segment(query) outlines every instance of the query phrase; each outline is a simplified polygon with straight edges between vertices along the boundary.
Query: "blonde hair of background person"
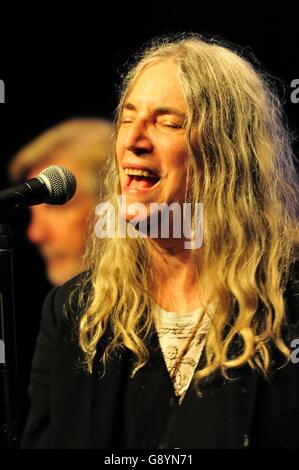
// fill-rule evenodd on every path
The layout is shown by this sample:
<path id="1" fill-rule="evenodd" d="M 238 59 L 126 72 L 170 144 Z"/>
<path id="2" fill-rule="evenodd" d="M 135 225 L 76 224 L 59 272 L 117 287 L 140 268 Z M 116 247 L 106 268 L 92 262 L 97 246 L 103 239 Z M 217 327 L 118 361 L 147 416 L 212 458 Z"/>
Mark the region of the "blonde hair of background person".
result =
<path id="1" fill-rule="evenodd" d="M 61 284 L 80 272 L 82 267 L 82 257 L 85 247 L 86 228 L 89 216 L 96 204 L 96 199 L 101 186 L 103 166 L 113 151 L 113 126 L 110 121 L 100 118 L 73 118 L 59 124 L 45 131 L 17 153 L 11 161 L 8 169 L 10 178 L 13 181 L 35 177 L 46 167 L 52 165 L 62 165 L 67 167 L 75 174 L 77 181 L 77 190 L 73 199 L 63 206 L 40 205 L 31 207 L 31 221 L 28 227 L 27 235 L 32 242 L 38 245 L 40 251 L 46 262 L 48 279 L 53 285 Z"/>
<path id="2" fill-rule="evenodd" d="M 194 251 L 199 288 L 208 267 L 214 267 L 213 288 L 219 300 L 207 338 L 205 350 L 206 365 L 194 375 L 196 379 L 200 379 L 219 369 L 226 375 L 229 370 L 247 364 L 267 375 L 271 360 L 270 347 L 274 344 L 287 360 L 290 356 L 289 345 L 285 344 L 282 335 L 286 314 L 283 296 L 291 265 L 298 255 L 298 182 L 291 145 L 291 135 L 287 127 L 281 103 L 267 76 L 224 43 L 206 40 L 196 35 L 188 37 L 157 42 L 142 54 L 126 76 L 117 113 L 116 124 L 119 130 L 124 102 L 143 71 L 152 64 L 173 60 L 178 66 L 180 79 L 187 106 L 186 128 L 189 153 L 189 179 L 192 190 L 185 200 L 204 203 L 204 246 Z M 104 364 L 112 351 L 124 346 L 134 353 L 136 359 L 134 373 L 148 362 L 149 356 L 145 341 L 152 328 L 154 302 L 149 287 L 155 276 L 152 268 L 150 254 L 150 240 L 143 238 L 109 238 L 100 240 L 92 233 L 85 259 L 85 267 L 89 269 L 86 283 L 92 282 L 87 307 L 83 284 L 79 291 L 79 300 L 84 310 L 80 319 L 79 336 L 80 345 L 85 355 L 87 369 L 91 372 L 97 344 L 103 335 L 110 320 L 112 332 L 103 355 Z M 121 193 L 119 172 L 116 159 L 111 159 L 111 167 L 105 176 L 107 199 L 117 207 L 116 196 Z M 231 346 L 237 337 L 244 346 L 231 354 Z M 235 303 L 238 307 L 235 318 L 231 314 Z M 231 328 L 225 337 L 224 333 L 228 324 Z M 262 313 L 257 309 L 261 302 L 263 306 Z"/>
<path id="3" fill-rule="evenodd" d="M 76 162 L 88 172 L 88 180 L 84 183 L 87 191 L 98 193 L 98 183 L 97 179 L 99 172 L 107 158 L 111 154 L 113 127 L 109 120 L 98 118 L 72 118 L 61 123 L 45 131 L 15 154 L 9 166 L 9 177 L 13 181 L 25 178 L 34 166 L 41 165 L 45 166 L 48 160 L 54 160 L 55 154 L 67 151 L 67 157 L 70 162 Z"/>

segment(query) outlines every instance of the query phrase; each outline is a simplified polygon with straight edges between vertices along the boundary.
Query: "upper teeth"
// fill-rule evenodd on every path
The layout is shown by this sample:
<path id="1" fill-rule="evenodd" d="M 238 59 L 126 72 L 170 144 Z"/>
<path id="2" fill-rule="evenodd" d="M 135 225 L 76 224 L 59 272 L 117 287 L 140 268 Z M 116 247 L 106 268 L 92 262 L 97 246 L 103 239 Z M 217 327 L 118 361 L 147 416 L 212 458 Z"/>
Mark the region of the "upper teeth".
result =
<path id="1" fill-rule="evenodd" d="M 134 169 L 129 168 L 125 168 L 124 170 L 127 175 L 145 176 L 146 177 L 155 177 L 157 176 L 153 174 L 146 170 Z"/>

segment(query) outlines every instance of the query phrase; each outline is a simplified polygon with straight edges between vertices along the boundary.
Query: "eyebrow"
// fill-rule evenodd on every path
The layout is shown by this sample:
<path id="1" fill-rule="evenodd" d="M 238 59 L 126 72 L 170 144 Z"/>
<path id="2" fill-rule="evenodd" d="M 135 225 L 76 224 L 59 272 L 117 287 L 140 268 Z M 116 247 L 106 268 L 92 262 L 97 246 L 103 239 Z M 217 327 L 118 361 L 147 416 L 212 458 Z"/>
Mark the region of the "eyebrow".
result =
<path id="1" fill-rule="evenodd" d="M 168 114 L 175 115 L 176 115 L 182 118 L 182 119 L 186 119 L 186 114 L 178 109 L 173 107 L 168 107 L 162 106 L 164 107 L 158 107 L 154 109 L 154 113 L 158 115 Z M 124 104 L 123 109 L 124 110 L 138 111 L 135 105 L 129 102 L 128 102 Z"/>

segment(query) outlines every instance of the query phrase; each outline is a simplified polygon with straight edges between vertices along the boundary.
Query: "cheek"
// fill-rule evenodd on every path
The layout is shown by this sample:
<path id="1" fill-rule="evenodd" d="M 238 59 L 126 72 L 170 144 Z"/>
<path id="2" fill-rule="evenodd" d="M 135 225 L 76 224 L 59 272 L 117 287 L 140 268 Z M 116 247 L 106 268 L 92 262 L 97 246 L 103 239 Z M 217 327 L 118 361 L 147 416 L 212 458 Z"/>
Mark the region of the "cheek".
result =
<path id="1" fill-rule="evenodd" d="M 73 216 L 69 221 L 69 227 L 71 227 L 72 226 L 77 233 L 83 233 L 86 231 L 89 218 L 89 217 L 94 209 L 94 207 L 93 207 L 88 210 L 83 210 L 73 215 Z"/>
<path id="2" fill-rule="evenodd" d="M 117 159 L 119 162 L 123 154 L 124 150 L 124 137 L 123 132 L 119 131 L 118 136 L 117 134 L 116 145 L 116 153 Z"/>
<path id="3" fill-rule="evenodd" d="M 184 182 L 186 182 L 187 174 L 187 170 L 183 161 L 179 161 L 181 162 L 172 162 L 168 167 L 168 178 L 174 186 L 180 185 Z"/>
<path id="4" fill-rule="evenodd" d="M 183 202 L 185 198 L 186 186 L 186 179 L 187 175 L 184 168 L 178 168 L 169 173 L 166 184 L 165 183 L 164 189 L 166 193 L 166 197 L 168 197 L 172 200 L 178 201 L 179 202 Z"/>
<path id="5" fill-rule="evenodd" d="M 161 142 L 159 151 L 162 157 L 162 163 L 167 167 L 169 171 L 183 173 L 186 169 L 187 163 L 189 158 L 188 154 L 187 145 L 184 139 L 182 142 L 180 139 L 169 142 L 169 140 Z"/>
<path id="6" fill-rule="evenodd" d="M 57 227 L 57 233 L 64 234 L 65 238 L 74 239 L 78 238 L 86 230 L 88 218 L 92 209 L 92 208 L 84 210 L 73 210 L 65 213 L 62 219 L 59 227 Z"/>
<path id="7" fill-rule="evenodd" d="M 80 226 L 79 224 L 66 224 L 60 232 L 55 235 L 57 235 L 56 240 L 58 245 L 65 250 L 66 253 L 72 254 L 76 254 L 79 252 L 83 251 L 85 237 L 84 226 Z"/>

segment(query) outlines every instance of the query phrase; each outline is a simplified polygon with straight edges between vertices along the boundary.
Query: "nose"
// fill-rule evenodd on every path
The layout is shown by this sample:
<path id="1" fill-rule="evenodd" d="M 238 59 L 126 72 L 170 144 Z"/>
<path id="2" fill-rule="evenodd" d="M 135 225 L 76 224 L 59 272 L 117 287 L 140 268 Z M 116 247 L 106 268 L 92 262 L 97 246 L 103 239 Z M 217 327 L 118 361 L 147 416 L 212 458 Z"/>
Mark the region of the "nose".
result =
<path id="1" fill-rule="evenodd" d="M 153 145 L 151 140 L 148 134 L 148 129 L 146 124 L 143 120 L 135 119 L 135 121 L 129 126 L 125 140 L 125 146 L 126 150 L 130 151 L 136 155 L 140 155 L 148 153 L 153 149 Z"/>
<path id="2" fill-rule="evenodd" d="M 45 211 L 42 206 L 31 207 L 31 218 L 30 223 L 27 229 L 27 236 L 30 241 L 36 244 L 41 244 L 45 242 L 48 238 L 49 234 L 49 228 Z"/>

